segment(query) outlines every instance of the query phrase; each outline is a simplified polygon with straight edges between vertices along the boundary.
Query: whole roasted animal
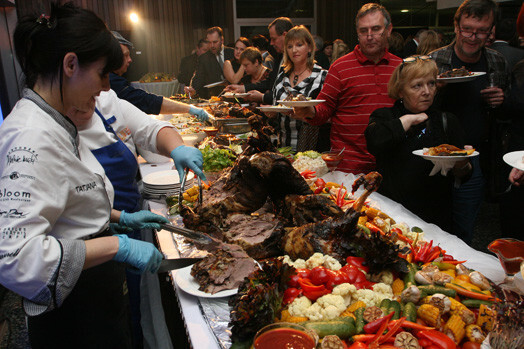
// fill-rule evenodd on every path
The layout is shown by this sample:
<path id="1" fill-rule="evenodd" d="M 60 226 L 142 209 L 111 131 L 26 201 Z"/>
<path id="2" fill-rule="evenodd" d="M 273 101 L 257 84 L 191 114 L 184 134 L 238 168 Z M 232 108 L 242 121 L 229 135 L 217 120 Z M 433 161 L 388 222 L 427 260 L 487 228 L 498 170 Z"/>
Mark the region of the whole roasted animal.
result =
<path id="1" fill-rule="evenodd" d="M 251 214 L 261 208 L 269 198 L 275 203 L 281 206 L 286 195 L 291 194 L 303 195 L 313 193 L 303 178 L 292 166 L 289 160 L 281 154 L 269 152 L 263 152 L 248 156 L 243 155 L 238 158 L 233 167 L 228 170 L 204 193 L 202 205 L 197 205 L 194 209 L 184 206 L 180 208 L 184 223 L 187 228 L 201 231 L 216 235 L 222 235 L 222 229 L 226 226 L 225 221 L 230 214 L 237 213 Z"/>
<path id="2" fill-rule="evenodd" d="M 316 252 L 320 252 L 331 256 L 343 262 L 352 248 L 351 244 L 353 236 L 358 232 L 357 224 L 360 216 L 362 207 L 370 194 L 378 189 L 383 176 L 376 172 L 372 172 L 364 176 L 359 177 L 355 182 L 358 186 L 364 185 L 364 192 L 358 199 L 351 208 L 347 210 L 344 214 L 336 217 L 330 217 L 317 223 L 310 223 L 296 227 L 287 232 L 283 240 L 283 250 L 293 259 L 301 258 L 307 259 Z"/>

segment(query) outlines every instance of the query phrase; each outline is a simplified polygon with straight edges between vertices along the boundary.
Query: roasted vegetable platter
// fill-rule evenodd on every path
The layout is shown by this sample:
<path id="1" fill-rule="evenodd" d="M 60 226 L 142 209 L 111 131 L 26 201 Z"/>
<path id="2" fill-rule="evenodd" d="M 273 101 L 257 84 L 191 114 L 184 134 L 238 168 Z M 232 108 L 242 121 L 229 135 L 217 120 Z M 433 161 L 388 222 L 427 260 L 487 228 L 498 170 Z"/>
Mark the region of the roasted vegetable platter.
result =
<path id="1" fill-rule="evenodd" d="M 231 331 L 232 347 L 248 347 L 256 331 L 268 323 L 281 321 L 299 323 L 317 332 L 321 339 L 320 347 L 386 348 L 390 347 L 423 348 L 476 348 L 495 325 L 498 295 L 492 292 L 493 285 L 502 281 L 504 274 L 495 257 L 471 249 L 460 240 L 421 220 L 397 204 L 374 192 L 366 203 L 359 224 L 362 231 L 378 239 L 389 239 L 398 245 L 398 252 L 406 263 L 407 271 L 374 261 L 373 245 L 367 246 L 368 250 L 347 258 L 344 265 L 326 255 L 316 254 L 305 260 L 293 260 L 289 257 L 267 260 L 262 271 L 245 280 L 237 295 L 229 299 L 230 313 L 228 319 L 222 318 L 221 322 L 230 321 Z M 323 194 L 330 195 L 343 206 L 350 204 L 353 199 L 349 193 L 344 192 L 337 198 L 338 191 L 353 182 L 354 176 L 331 173 L 322 178 L 325 189 Z M 203 309 L 212 313 L 213 301 L 207 301 Z M 310 178 L 311 189 L 322 183 L 315 178 Z M 204 315 L 213 317 L 217 324 L 216 313 Z"/>

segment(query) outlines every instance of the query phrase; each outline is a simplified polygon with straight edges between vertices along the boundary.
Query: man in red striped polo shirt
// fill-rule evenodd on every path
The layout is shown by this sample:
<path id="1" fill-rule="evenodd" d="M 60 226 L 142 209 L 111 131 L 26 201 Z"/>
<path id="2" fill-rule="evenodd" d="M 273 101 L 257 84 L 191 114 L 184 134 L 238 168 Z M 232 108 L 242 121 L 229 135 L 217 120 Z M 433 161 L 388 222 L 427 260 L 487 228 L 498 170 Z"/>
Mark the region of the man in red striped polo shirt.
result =
<path id="1" fill-rule="evenodd" d="M 331 145 L 334 150 L 344 150 L 344 158 L 339 165 L 337 170 L 354 173 L 367 173 L 375 169 L 375 158 L 368 152 L 364 134 L 371 112 L 379 108 L 392 106 L 394 101 L 388 97 L 387 85 L 391 75 L 396 66 L 403 62 L 400 58 L 388 52 L 387 43 L 392 30 L 391 17 L 384 7 L 375 3 L 367 3 L 358 11 L 356 18 L 356 25 L 359 43 L 352 52 L 342 57 L 332 64 L 318 98 L 326 101 L 314 107 L 304 108 L 295 108 L 295 118 L 305 120 L 313 125 L 321 125 L 331 120 Z"/>

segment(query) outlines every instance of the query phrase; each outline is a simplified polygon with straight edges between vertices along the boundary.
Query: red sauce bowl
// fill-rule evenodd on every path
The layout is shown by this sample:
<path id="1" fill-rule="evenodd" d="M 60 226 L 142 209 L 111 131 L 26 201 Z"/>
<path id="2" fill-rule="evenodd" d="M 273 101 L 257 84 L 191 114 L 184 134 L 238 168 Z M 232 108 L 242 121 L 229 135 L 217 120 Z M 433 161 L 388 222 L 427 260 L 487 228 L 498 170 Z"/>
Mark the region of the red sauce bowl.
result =
<path id="1" fill-rule="evenodd" d="M 268 325 L 258 331 L 254 338 L 253 347 L 255 349 L 286 349 L 290 348 L 297 349 L 315 349 L 318 342 L 318 335 L 312 331 L 311 331 L 300 325 L 292 323 L 281 322 Z"/>
<path id="2" fill-rule="evenodd" d="M 343 154 L 340 154 L 340 151 L 331 151 L 327 152 L 323 152 L 321 155 L 322 159 L 325 161 L 327 166 L 330 171 L 334 171 L 336 169 L 340 162 L 343 158 Z"/>
<path id="3" fill-rule="evenodd" d="M 215 136 L 218 132 L 218 128 L 214 127 L 205 127 L 203 130 L 206 134 L 208 137 Z"/>

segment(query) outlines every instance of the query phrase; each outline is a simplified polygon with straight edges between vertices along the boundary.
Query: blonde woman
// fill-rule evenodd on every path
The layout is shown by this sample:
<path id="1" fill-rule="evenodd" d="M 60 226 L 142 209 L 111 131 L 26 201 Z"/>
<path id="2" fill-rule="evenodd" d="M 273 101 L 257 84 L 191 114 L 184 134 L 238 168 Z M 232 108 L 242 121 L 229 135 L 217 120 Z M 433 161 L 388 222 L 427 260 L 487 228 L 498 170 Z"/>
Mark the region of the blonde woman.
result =
<path id="1" fill-rule="evenodd" d="M 440 41 L 437 32 L 436 32 L 432 30 L 427 30 L 420 35 L 420 40 L 419 45 L 417 48 L 417 54 L 422 55 L 426 55 L 435 50 L 441 47 Z"/>
<path id="2" fill-rule="evenodd" d="M 288 97 L 289 93 L 300 94 L 306 97 L 316 98 L 322 88 L 327 72 L 319 66 L 315 64 L 314 56 L 315 48 L 315 44 L 312 36 L 305 26 L 296 26 L 289 30 L 285 37 L 284 48 L 283 68 L 275 82 L 275 87 L 273 91 L 275 103 Z M 280 132 L 281 144 L 284 146 L 291 146 L 295 151 L 318 150 L 317 148 L 319 137 L 319 127 L 310 125 L 294 119 L 287 115 L 280 114 L 280 124 L 281 128 Z"/>

